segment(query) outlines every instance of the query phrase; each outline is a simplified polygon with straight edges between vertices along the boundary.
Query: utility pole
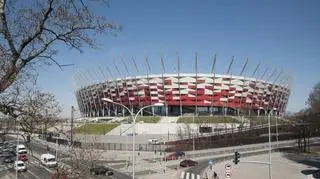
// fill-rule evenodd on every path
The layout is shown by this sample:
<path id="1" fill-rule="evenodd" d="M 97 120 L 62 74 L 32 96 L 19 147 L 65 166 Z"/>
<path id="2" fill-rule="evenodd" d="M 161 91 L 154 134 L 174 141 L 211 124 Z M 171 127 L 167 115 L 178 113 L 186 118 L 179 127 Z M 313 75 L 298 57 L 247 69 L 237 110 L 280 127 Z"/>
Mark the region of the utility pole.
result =
<path id="1" fill-rule="evenodd" d="M 44 126 L 44 132 L 45 140 L 47 140 L 47 128 L 48 114 L 48 109 L 46 109 L 45 112 Z"/>
<path id="2" fill-rule="evenodd" d="M 74 115 L 74 106 L 72 106 L 71 109 L 71 125 L 70 136 L 71 146 L 73 149 L 73 129 Z"/>

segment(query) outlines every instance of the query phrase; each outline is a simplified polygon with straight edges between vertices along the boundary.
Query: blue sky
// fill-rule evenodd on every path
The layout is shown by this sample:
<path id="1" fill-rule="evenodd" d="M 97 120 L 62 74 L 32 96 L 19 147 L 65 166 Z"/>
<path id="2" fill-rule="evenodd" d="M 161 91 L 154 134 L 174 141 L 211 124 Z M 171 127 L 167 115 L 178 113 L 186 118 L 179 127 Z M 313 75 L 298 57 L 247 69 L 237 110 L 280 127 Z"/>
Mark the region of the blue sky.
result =
<path id="1" fill-rule="evenodd" d="M 294 80 L 287 110 L 294 112 L 303 108 L 308 95 L 312 88 L 320 79 L 320 59 L 320 18 L 320 1 L 316 0 L 303 1 L 297 0 L 281 0 L 260 1 L 252 0 L 230 1 L 171 1 L 167 0 L 157 1 L 128 1 L 118 0 L 110 2 L 110 7 L 104 6 L 96 6 L 92 8 L 99 15 L 103 15 L 112 21 L 122 25 L 123 29 L 116 36 L 104 35 L 96 37 L 99 48 L 95 49 L 84 48 L 84 53 L 59 47 L 60 51 L 55 60 L 63 63 L 74 63 L 75 65 L 67 68 L 62 72 L 55 66 L 40 69 L 40 75 L 39 82 L 42 89 L 54 93 L 59 101 L 66 108 L 62 116 L 70 116 L 71 105 L 76 105 L 72 75 L 75 71 L 97 70 L 99 65 L 109 65 L 112 69 L 114 60 L 122 71 L 120 58 L 122 57 L 128 64 L 132 64 L 131 57 L 135 58 L 141 70 L 139 74 L 144 74 L 146 70 L 144 60 L 147 55 L 150 60 L 151 68 L 153 73 L 159 73 L 160 57 L 165 55 L 165 62 L 167 66 L 167 71 L 173 71 L 176 60 L 176 53 L 179 51 L 183 72 L 191 72 L 194 65 L 194 56 L 197 51 L 199 62 L 199 71 L 205 73 L 211 70 L 211 62 L 210 57 L 216 52 L 218 56 L 217 67 L 217 73 L 224 73 L 232 56 L 235 56 L 235 62 L 232 68 L 233 73 L 238 74 L 246 58 L 249 58 L 248 73 L 252 72 L 259 62 L 264 69 L 268 65 L 279 70 L 283 69 L 285 73 L 293 76 Z M 130 73 L 135 72 L 134 68 L 130 68 Z"/>

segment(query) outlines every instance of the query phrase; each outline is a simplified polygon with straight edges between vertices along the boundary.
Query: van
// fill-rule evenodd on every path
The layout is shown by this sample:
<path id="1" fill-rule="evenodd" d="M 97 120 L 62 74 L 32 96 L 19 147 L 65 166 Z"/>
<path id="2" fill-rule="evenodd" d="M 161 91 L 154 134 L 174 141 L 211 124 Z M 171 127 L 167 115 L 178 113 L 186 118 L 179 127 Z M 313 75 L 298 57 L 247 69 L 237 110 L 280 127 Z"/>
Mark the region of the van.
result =
<path id="1" fill-rule="evenodd" d="M 21 144 L 17 145 L 17 153 L 20 154 L 26 154 L 27 152 L 25 145 Z"/>
<path id="2" fill-rule="evenodd" d="M 159 145 L 160 143 L 158 139 L 150 139 L 149 138 L 148 143 L 154 145 Z"/>
<path id="3" fill-rule="evenodd" d="M 55 167 L 57 166 L 57 162 L 55 156 L 51 154 L 42 154 L 40 158 L 41 162 L 41 164 L 47 167 Z"/>

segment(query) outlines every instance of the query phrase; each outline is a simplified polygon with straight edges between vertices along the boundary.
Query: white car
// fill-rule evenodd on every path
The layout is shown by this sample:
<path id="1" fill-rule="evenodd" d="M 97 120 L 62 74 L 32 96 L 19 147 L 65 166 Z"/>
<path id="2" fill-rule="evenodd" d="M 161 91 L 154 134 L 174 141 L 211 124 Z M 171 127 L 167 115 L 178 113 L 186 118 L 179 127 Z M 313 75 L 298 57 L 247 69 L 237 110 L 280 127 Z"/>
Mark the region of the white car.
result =
<path id="1" fill-rule="evenodd" d="M 26 171 L 27 169 L 25 163 L 22 161 L 15 161 L 14 168 L 16 170 L 19 172 L 22 171 Z"/>
<path id="2" fill-rule="evenodd" d="M 56 159 L 54 155 L 50 154 L 42 154 L 40 158 L 41 160 L 41 164 L 47 167 L 56 167 L 58 165 Z"/>
<path id="3" fill-rule="evenodd" d="M 26 154 L 27 152 L 25 145 L 19 144 L 21 145 L 17 145 L 17 150 L 18 154 Z"/>
<path id="4" fill-rule="evenodd" d="M 160 143 L 158 139 L 149 139 L 148 142 L 148 144 L 155 145 L 159 145 Z"/>

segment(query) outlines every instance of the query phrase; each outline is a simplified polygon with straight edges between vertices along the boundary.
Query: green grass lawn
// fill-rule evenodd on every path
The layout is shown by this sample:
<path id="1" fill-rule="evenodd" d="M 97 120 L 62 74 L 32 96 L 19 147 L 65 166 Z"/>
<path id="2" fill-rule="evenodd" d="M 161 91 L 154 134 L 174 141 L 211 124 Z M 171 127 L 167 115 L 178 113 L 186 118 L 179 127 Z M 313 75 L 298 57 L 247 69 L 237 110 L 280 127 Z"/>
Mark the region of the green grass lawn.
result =
<path id="1" fill-rule="evenodd" d="M 207 117 L 202 116 L 200 117 L 195 117 L 193 121 L 193 117 L 180 117 L 177 122 L 178 123 L 193 123 L 194 120 L 194 123 L 239 123 L 239 121 L 231 117 L 225 116 L 227 117 L 221 116 L 205 116 Z"/>
<path id="2" fill-rule="evenodd" d="M 136 120 L 137 123 L 143 121 L 145 123 L 155 123 L 159 122 L 160 118 L 159 116 L 138 116 Z M 132 120 L 130 116 L 129 118 L 129 122 L 132 122 Z M 126 121 L 125 119 L 124 121 Z"/>
<path id="3" fill-rule="evenodd" d="M 252 126 L 259 125 L 268 124 L 268 118 L 267 116 L 263 117 L 265 116 L 261 117 L 263 116 L 259 117 L 248 117 L 249 120 L 250 118 Z M 271 125 L 275 125 L 276 123 L 276 118 L 272 117 L 269 119 L 271 119 L 270 121 Z M 278 125 L 285 123 L 282 119 L 278 119 L 277 124 L 278 122 Z"/>
<path id="4" fill-rule="evenodd" d="M 119 124 L 112 123 L 110 124 L 94 123 L 88 123 L 90 124 L 86 124 L 76 129 L 77 134 L 78 133 L 87 134 L 97 134 L 95 135 L 103 134 L 103 135 L 107 133 L 119 125 Z"/>

